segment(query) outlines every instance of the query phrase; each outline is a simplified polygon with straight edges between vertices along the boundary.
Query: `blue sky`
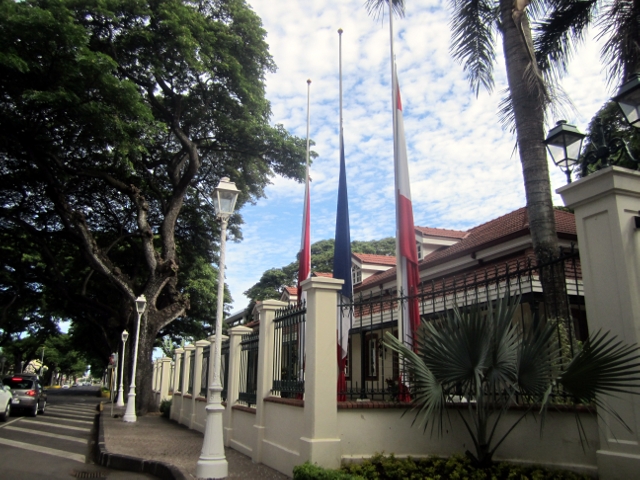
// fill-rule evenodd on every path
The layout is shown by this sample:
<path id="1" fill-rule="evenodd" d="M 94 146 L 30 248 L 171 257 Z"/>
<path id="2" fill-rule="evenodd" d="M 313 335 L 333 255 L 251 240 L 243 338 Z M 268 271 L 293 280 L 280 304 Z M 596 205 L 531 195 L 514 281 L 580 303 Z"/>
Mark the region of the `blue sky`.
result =
<path id="1" fill-rule="evenodd" d="M 280 123 L 297 136 L 306 137 L 307 79 L 311 79 L 310 131 L 318 156 L 311 168 L 311 242 L 334 237 L 337 194 L 339 106 L 338 58 L 339 28 L 343 28 L 343 116 L 352 241 L 378 239 L 394 235 L 393 162 L 388 21 L 376 20 L 368 15 L 363 0 L 319 1 L 279 0 L 248 0 L 268 31 L 267 42 L 279 70 L 267 76 L 267 98 L 272 102 L 272 123 Z M 424 226 L 465 230 L 525 205 L 520 161 L 514 150 L 515 137 L 499 125 L 497 111 L 506 83 L 505 70 L 499 45 L 495 73 L 496 87 L 492 95 L 482 91 L 477 98 L 472 93 L 461 67 L 450 58 L 449 3 L 436 0 L 407 0 L 405 19 L 394 19 L 396 57 L 403 102 L 415 223 Z M 242 208 L 244 241 L 228 243 L 226 279 L 232 294 L 234 313 L 247 305 L 243 292 L 255 284 L 266 269 L 287 265 L 294 260 L 300 244 L 304 185 L 274 176 L 264 199 Z M 549 129 L 561 117 L 585 131 L 590 118 L 612 94 L 614 86 L 607 88 L 597 43 L 589 37 L 573 60 L 569 72 L 562 85 L 574 107 L 549 119 Z M 566 183 L 564 174 L 550 162 L 553 191 Z M 563 204 L 557 194 L 553 203 Z"/>

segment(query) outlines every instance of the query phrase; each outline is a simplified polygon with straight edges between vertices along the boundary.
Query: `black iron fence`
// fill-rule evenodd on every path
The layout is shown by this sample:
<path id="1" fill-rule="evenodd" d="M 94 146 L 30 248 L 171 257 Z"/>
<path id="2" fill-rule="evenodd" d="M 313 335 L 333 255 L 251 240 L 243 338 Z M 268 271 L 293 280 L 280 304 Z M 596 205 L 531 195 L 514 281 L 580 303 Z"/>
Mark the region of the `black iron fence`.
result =
<path id="1" fill-rule="evenodd" d="M 228 367 L 229 359 L 229 340 L 223 340 L 221 350 L 221 376 L 222 388 L 221 395 L 222 401 L 227 401 L 227 390 L 229 371 Z"/>
<path id="2" fill-rule="evenodd" d="M 239 401 L 249 406 L 256 404 L 257 381 L 258 365 L 259 341 L 259 333 L 255 332 L 243 336 L 240 344 L 241 348 L 240 376 L 239 391 Z"/>
<path id="3" fill-rule="evenodd" d="M 200 396 L 207 397 L 207 395 L 209 384 L 209 375 L 210 353 L 211 349 L 210 345 L 203 348 L 202 354 L 202 358 L 201 381 Z"/>
<path id="4" fill-rule="evenodd" d="M 419 294 L 414 296 L 397 296 L 396 292 L 381 289 L 356 296 L 351 304 L 343 301 L 339 305 L 341 311 L 350 313 L 343 316 L 339 328 L 339 337 L 343 338 L 342 331 L 348 329 L 348 351 L 344 369 L 346 381 L 338 393 L 339 400 L 351 400 L 362 399 L 389 401 L 402 400 L 402 382 L 398 355 L 385 347 L 382 342 L 385 332 L 398 336 L 398 321 L 401 309 L 410 302 L 418 304 L 421 321 L 436 321 L 453 312 L 454 306 L 461 309 L 483 304 L 504 296 L 522 296 L 519 309 L 513 320 L 526 328 L 552 317 L 557 318 L 560 312 L 567 312 L 568 318 L 559 318 L 558 342 L 568 355 L 573 355 L 578 342 L 586 339 L 588 334 L 579 256 L 572 249 L 550 263 L 536 267 L 532 255 L 523 255 L 490 267 L 478 268 L 457 275 L 424 282 L 420 286 Z M 545 298 L 542 286 L 550 271 L 563 271 L 564 283 L 561 294 L 553 296 L 550 306 L 548 294 Z M 562 307 L 554 302 L 566 302 Z"/>
<path id="5" fill-rule="evenodd" d="M 194 383 L 195 361 L 195 349 L 190 352 L 189 359 L 189 368 L 188 381 L 187 394 L 192 394 L 194 389 Z"/>
<path id="6" fill-rule="evenodd" d="M 302 399 L 304 394 L 304 365 L 306 304 L 286 307 L 276 312 L 274 320 L 274 350 L 272 394 L 284 398 L 297 398 Z"/>

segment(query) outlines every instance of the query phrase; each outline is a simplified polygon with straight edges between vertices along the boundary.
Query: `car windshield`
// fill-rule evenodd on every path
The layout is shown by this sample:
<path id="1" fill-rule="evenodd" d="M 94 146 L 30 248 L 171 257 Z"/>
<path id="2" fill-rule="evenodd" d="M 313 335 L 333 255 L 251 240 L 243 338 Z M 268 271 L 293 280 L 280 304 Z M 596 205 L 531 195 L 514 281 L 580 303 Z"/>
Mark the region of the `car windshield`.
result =
<path id="1" fill-rule="evenodd" d="M 12 377 L 10 378 L 6 378 L 3 380 L 3 384 L 9 386 L 13 390 L 28 389 L 32 389 L 34 385 L 34 380 L 20 377 Z"/>

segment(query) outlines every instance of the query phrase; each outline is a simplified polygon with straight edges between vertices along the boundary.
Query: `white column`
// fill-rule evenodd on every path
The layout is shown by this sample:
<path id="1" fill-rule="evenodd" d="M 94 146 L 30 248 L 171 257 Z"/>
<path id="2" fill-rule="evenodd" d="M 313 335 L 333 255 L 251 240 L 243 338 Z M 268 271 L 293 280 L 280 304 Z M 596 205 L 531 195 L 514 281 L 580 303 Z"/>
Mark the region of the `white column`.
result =
<path id="1" fill-rule="evenodd" d="M 300 452 L 302 461 L 308 461 L 330 469 L 339 468 L 341 461 L 341 450 L 337 419 L 337 311 L 338 291 L 343 284 L 343 280 L 321 277 L 313 277 L 302 282 L 302 289 L 307 295 L 305 362 L 304 427 Z"/>
<path id="2" fill-rule="evenodd" d="M 262 463 L 262 447 L 264 439 L 265 430 L 264 407 L 264 398 L 268 396 L 271 390 L 273 378 L 274 334 L 273 321 L 276 311 L 287 306 L 287 303 L 274 300 L 264 300 L 256 306 L 259 317 L 259 341 L 257 382 L 256 399 L 256 418 L 254 426 L 255 432 L 255 448 L 253 449 L 252 460 L 257 463 Z"/>
<path id="3" fill-rule="evenodd" d="M 203 354 L 203 349 L 211 344 L 208 340 L 200 340 L 195 343 L 196 348 L 196 352 L 195 359 L 196 363 L 194 371 L 194 397 L 199 396 L 201 391 L 202 383 Z"/>
<path id="4" fill-rule="evenodd" d="M 590 334 L 600 330 L 609 331 L 627 344 L 640 343 L 640 232 L 635 226 L 635 217 L 640 215 L 640 173 L 620 167 L 609 167 L 559 189 L 566 206 L 574 208 L 579 246 L 586 307 Z M 629 432 L 607 412 L 599 411 L 600 448 L 597 452 L 599 478 L 603 480 L 637 478 L 640 467 L 640 397 L 617 393 L 616 398 L 606 397 L 602 400 L 615 410 L 633 431 Z"/>
<path id="5" fill-rule="evenodd" d="M 179 423 L 190 426 L 191 425 L 192 415 L 194 411 L 195 399 L 194 392 L 192 391 L 187 394 L 191 396 L 189 398 L 185 396 L 189 390 L 191 363 L 191 352 L 195 350 L 195 345 L 189 344 L 183 349 L 185 350 L 183 360 L 183 384 L 182 388 L 183 390 L 181 415 Z M 186 408 L 188 404 L 190 408 Z M 189 414 L 186 414 L 187 410 Z"/>
<path id="6" fill-rule="evenodd" d="M 169 398 L 170 398 L 169 391 L 170 380 L 171 366 L 171 358 L 167 357 L 163 357 L 159 359 L 160 365 L 160 386 L 159 384 L 160 392 L 160 402 Z"/>
<path id="7" fill-rule="evenodd" d="M 233 420 L 232 408 L 238 399 L 239 393 L 240 368 L 241 358 L 241 348 L 240 344 L 243 335 L 251 334 L 252 329 L 244 326 L 239 326 L 229 329 L 229 335 L 230 340 L 229 349 L 229 361 L 226 367 L 228 370 L 228 383 L 226 386 L 226 405 L 224 415 L 224 445 L 229 446 L 233 433 L 233 427 L 232 418 Z"/>
<path id="8" fill-rule="evenodd" d="M 182 387 L 180 384 L 180 372 L 182 371 L 184 351 L 182 348 L 176 348 L 174 352 L 175 357 L 174 364 L 173 393 L 174 393 L 173 398 L 170 417 L 171 419 L 179 422 L 182 414 L 183 396 Z M 175 395 L 176 391 L 181 394 L 178 396 Z M 177 403 L 178 397 L 180 403 L 178 407 Z"/>

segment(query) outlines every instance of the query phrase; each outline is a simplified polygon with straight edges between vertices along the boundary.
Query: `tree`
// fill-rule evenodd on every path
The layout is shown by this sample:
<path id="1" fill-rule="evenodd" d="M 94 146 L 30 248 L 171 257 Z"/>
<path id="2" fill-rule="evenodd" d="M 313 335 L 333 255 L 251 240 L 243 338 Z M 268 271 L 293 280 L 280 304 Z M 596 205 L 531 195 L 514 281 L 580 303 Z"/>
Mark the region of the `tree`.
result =
<path id="1" fill-rule="evenodd" d="M 209 298 L 198 281 L 211 282 L 215 274 L 207 265 L 215 262 L 219 227 L 208 198 L 220 178 L 228 175 L 241 191 L 238 208 L 261 197 L 272 174 L 301 179 L 305 156 L 305 141 L 289 135 L 282 126 L 269 126 L 270 106 L 265 97 L 264 74 L 274 69 L 260 20 L 243 0 L 201 1 L 170 0 L 159 2 L 120 0 L 98 4 L 87 0 L 32 0 L 0 2 L 0 156 L 1 226 L 20 230 L 39 250 L 44 267 L 39 281 L 58 300 L 77 327 L 73 335 L 91 336 L 102 356 L 116 350 L 122 329 L 135 330 L 134 298 L 143 293 L 149 301 L 141 323 L 137 380 L 139 414 L 149 408 L 151 388 L 151 354 L 158 332 L 173 322 L 186 319 L 193 298 L 199 317 L 212 313 Z M 230 235 L 240 239 L 241 217 L 238 213 L 231 218 Z M 203 274 L 200 280 L 188 275 L 191 266 Z"/>
<path id="2" fill-rule="evenodd" d="M 536 258 L 539 264 L 546 264 L 559 254 L 547 159 L 544 143 L 545 133 L 544 129 L 545 111 L 551 100 L 550 84 L 545 80 L 543 66 L 550 68 L 555 63 L 550 51 L 543 61 L 536 56 L 529 20 L 530 12 L 534 19 L 543 18 L 549 5 L 565 3 L 559 0 L 543 0 L 532 3 L 529 10 L 530 1 L 496 0 L 482 0 L 473 2 L 463 1 L 450 2 L 453 13 L 451 54 L 462 64 L 472 89 L 478 94 L 481 87 L 490 92 L 494 89 L 493 70 L 496 58 L 496 32 L 501 33 L 509 93 L 503 105 L 502 115 L 505 121 L 513 123 L 523 174 L 528 219 Z M 547 269 L 550 275 L 542 280 L 546 305 L 554 309 L 552 314 L 560 318 L 569 318 L 565 289 L 564 274 L 560 269 Z M 366 5 L 370 12 L 377 13 L 387 5 L 387 0 L 367 0 Z M 404 10 L 404 0 L 392 0 L 396 11 L 402 15 Z"/>
<path id="3" fill-rule="evenodd" d="M 243 293 L 254 302 L 269 299 L 279 299 L 284 287 L 295 285 L 297 281 L 298 262 L 296 261 L 284 267 L 269 269 L 263 273 L 259 281 Z M 312 272 L 332 273 L 333 269 L 334 243 L 333 239 L 317 241 L 311 245 L 311 268 Z M 353 253 L 360 253 L 384 255 L 394 255 L 395 249 L 395 240 L 391 237 L 379 240 L 363 241 L 351 241 L 351 248 Z"/>
<path id="4" fill-rule="evenodd" d="M 542 68 L 558 77 L 566 73 L 569 62 L 573 53 L 582 41 L 587 30 L 594 25 L 600 29 L 599 37 L 606 39 L 601 53 L 602 60 L 608 70 L 609 83 L 620 84 L 640 69 L 640 30 L 638 26 L 640 15 L 640 5 L 636 2 L 617 0 L 606 2 L 601 0 L 569 1 L 552 0 L 544 3 L 547 8 L 544 19 L 536 25 L 535 45 L 537 57 Z"/>
<path id="5" fill-rule="evenodd" d="M 562 354 L 555 339 L 557 328 L 555 320 L 534 327 L 532 322 L 525 328 L 522 321 L 514 322 L 513 317 L 519 307 L 519 299 L 511 304 L 508 296 L 493 302 L 487 302 L 485 309 L 477 306 L 465 311 L 455 308 L 453 313 L 436 322 L 423 321 L 418 333 L 416 352 L 389 333 L 385 334 L 384 344 L 402 356 L 402 363 L 408 375 L 412 401 L 417 410 L 416 417 L 426 430 L 429 422 L 441 435 L 446 405 L 462 402 L 467 408 L 454 408 L 463 422 L 475 446 L 475 455 L 467 450 L 467 455 L 479 465 L 488 467 L 496 450 L 523 419 L 540 411 L 543 420 L 556 384 L 574 404 L 596 405 L 598 412 L 610 410 L 598 395 L 614 395 L 621 392 L 638 394 L 640 368 L 638 346 L 627 346 L 606 333 L 598 332 L 591 335 L 564 370 L 558 368 Z M 525 409 L 500 437 L 495 437 L 497 424 L 505 419 L 502 414 L 513 405 L 524 405 Z M 577 416 L 579 432 L 583 428 Z"/>
<path id="6" fill-rule="evenodd" d="M 638 163 L 631 158 L 640 159 L 640 134 L 637 129 L 629 125 L 617 104 L 611 100 L 601 108 L 591 120 L 588 127 L 587 136 L 583 145 L 580 176 L 584 177 L 605 166 L 600 159 L 595 163 L 589 163 L 591 151 L 598 156 L 605 155 L 608 163 L 632 169 L 638 168 Z"/>

